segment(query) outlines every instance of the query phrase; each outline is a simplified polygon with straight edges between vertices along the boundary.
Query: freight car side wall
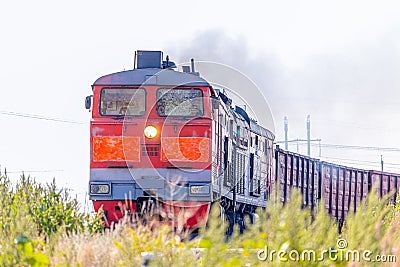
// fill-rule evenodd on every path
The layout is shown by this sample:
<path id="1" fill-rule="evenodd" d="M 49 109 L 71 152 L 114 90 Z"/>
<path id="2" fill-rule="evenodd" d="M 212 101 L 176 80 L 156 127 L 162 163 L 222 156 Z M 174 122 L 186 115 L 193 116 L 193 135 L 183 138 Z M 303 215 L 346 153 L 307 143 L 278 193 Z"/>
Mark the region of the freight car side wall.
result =
<path id="1" fill-rule="evenodd" d="M 303 207 L 309 206 L 312 210 L 317 206 L 319 201 L 323 201 L 326 212 L 335 217 L 339 223 L 343 222 L 349 212 L 355 212 L 363 200 L 367 198 L 368 193 L 375 185 L 378 193 L 381 197 L 393 191 L 396 193 L 390 197 L 390 201 L 394 202 L 400 186 L 400 174 L 387 173 L 378 171 L 371 171 L 342 166 L 322 161 L 302 155 L 283 150 L 277 147 L 275 152 L 276 168 L 276 185 L 280 194 L 282 203 L 288 201 L 291 188 L 298 188 L 303 196 Z"/>
<path id="2" fill-rule="evenodd" d="M 378 171 L 370 171 L 369 176 L 370 174 L 370 186 L 375 187 L 378 193 L 381 197 L 393 191 L 395 192 L 390 198 L 390 200 L 393 204 L 396 200 L 397 194 L 399 190 L 400 186 L 400 174 L 396 174 Z"/>
<path id="3" fill-rule="evenodd" d="M 281 197 L 281 200 L 284 204 L 289 198 L 291 188 L 298 188 L 303 197 L 303 206 L 309 206 L 313 209 L 316 206 L 317 202 L 320 183 L 318 179 L 319 167 L 319 160 L 307 157 L 277 148 L 275 157 L 276 161 L 276 184 Z"/>
<path id="4" fill-rule="evenodd" d="M 346 167 L 325 162 L 320 162 L 321 170 L 320 174 L 321 176 L 321 200 L 323 200 L 326 211 L 334 216 L 339 221 L 343 221 L 346 217 L 349 211 L 356 211 L 362 199 L 366 197 L 369 189 L 368 184 L 368 171 Z"/>

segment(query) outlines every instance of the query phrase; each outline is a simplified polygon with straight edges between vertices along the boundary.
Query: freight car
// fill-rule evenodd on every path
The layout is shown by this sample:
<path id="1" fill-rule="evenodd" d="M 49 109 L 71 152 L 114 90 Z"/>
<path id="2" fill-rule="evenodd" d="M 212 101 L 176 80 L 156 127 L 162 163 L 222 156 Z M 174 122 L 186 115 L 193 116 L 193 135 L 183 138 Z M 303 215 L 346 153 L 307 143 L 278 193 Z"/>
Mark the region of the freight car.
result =
<path id="1" fill-rule="evenodd" d="M 331 214 L 341 223 L 349 212 L 356 211 L 358 206 L 377 181 L 381 196 L 392 190 L 398 191 L 400 175 L 340 166 L 283 150 L 278 147 L 274 150 L 274 134 L 251 118 L 245 110 L 232 104 L 232 100 L 223 92 L 217 90 L 194 70 L 194 62 L 178 71 L 168 57 L 164 61 L 162 51 L 136 51 L 134 69 L 111 74 L 98 78 L 92 86 L 93 95 L 86 97 L 86 108 L 92 111 L 90 126 L 90 169 L 89 194 L 96 211 L 103 208 L 105 225 L 109 226 L 117 222 L 126 214 L 153 215 L 176 227 L 197 229 L 206 225 L 211 204 L 218 201 L 222 208 L 222 214 L 229 222 L 228 235 L 236 222 L 242 231 L 244 227 L 244 217 L 249 216 L 252 222 L 257 207 L 264 207 L 277 186 L 283 203 L 287 201 L 291 188 L 298 187 L 303 195 L 304 205 L 314 209 L 320 200 L 324 199 L 326 211 Z"/>
<path id="2" fill-rule="evenodd" d="M 360 169 L 334 164 L 280 149 L 278 145 L 275 150 L 276 168 L 275 174 L 282 202 L 285 203 L 288 199 L 289 193 L 292 188 L 298 188 L 303 196 L 303 206 L 313 209 L 317 207 L 319 201 L 323 200 L 326 212 L 334 217 L 338 222 L 340 228 L 348 213 L 355 212 L 360 204 L 367 196 L 374 186 L 381 197 L 393 191 L 394 193 L 389 200 L 395 203 L 400 184 L 400 174 L 390 173 L 378 171 Z"/>

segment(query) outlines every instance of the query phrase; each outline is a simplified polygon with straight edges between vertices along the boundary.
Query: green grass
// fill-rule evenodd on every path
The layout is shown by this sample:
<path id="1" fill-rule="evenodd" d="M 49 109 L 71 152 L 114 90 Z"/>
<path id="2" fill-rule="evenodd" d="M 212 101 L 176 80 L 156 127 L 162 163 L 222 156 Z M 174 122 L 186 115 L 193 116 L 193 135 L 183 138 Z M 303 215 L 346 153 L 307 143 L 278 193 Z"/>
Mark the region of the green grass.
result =
<path id="1" fill-rule="evenodd" d="M 55 183 L 43 185 L 23 175 L 13 186 L 7 177 L 0 176 L 0 266 L 142 266 L 142 252 L 151 252 L 152 256 L 149 265 L 154 266 L 268 266 L 314 266 L 381 265 L 373 262 L 354 262 L 326 257 L 324 261 L 301 259 L 292 262 L 289 257 L 296 258 L 295 252 L 314 251 L 317 259 L 323 257 L 323 250 L 336 249 L 338 238 L 347 240 L 347 249 L 356 250 L 371 250 L 374 254 L 396 255 L 400 259 L 400 226 L 399 205 L 388 205 L 387 200 L 371 194 L 356 214 L 349 215 L 340 236 L 334 220 L 324 212 L 322 202 L 318 208 L 319 212 L 312 215 L 310 209 L 301 209 L 302 199 L 297 191 L 292 191 L 290 200 L 283 208 L 279 201 L 270 200 L 266 209 L 258 211 L 259 217 L 254 225 L 247 224 L 248 228 L 243 235 L 238 235 L 238 228 L 228 242 L 225 235 L 227 225 L 219 217 L 220 212 L 218 204 L 213 206 L 207 229 L 202 229 L 197 239 L 183 242 L 184 235 L 164 225 L 159 226 L 150 223 L 144 224 L 139 220 L 134 222 L 126 218 L 111 231 L 102 232 L 101 218 L 100 214 L 87 215 L 80 213 L 77 200 L 69 196 L 65 191 L 57 189 Z M 272 260 L 260 251 L 281 251 L 281 261 L 275 256 Z M 337 254 L 344 255 L 345 249 Z"/>

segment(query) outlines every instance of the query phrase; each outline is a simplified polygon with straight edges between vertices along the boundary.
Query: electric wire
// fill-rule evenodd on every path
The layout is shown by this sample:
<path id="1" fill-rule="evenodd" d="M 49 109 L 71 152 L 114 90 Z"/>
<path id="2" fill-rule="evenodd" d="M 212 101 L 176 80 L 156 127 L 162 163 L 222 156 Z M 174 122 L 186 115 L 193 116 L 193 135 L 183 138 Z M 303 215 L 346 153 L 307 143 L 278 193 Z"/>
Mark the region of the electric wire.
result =
<path id="1" fill-rule="evenodd" d="M 372 151 L 387 152 L 400 152 L 400 148 L 390 147 L 382 147 L 366 146 L 346 145 L 342 144 L 316 143 L 309 144 L 313 147 L 332 149 L 338 149 L 352 151 L 358 150 L 363 151 L 367 151 L 374 152 Z M 381 161 L 373 161 L 353 159 L 337 157 L 321 156 L 317 156 L 316 158 L 329 161 L 334 161 L 335 164 L 344 165 L 351 165 L 356 168 L 365 167 L 365 168 L 369 167 L 377 169 L 381 166 Z M 400 172 L 400 163 L 384 162 L 385 169 L 386 171 L 391 170 L 391 171 Z M 297 139 L 299 140 L 292 140 L 291 145 L 295 145 L 292 143 L 296 142 L 296 145 L 303 147 L 307 145 L 307 140 Z M 284 143 L 284 141 L 279 141 L 275 143 Z"/>
<path id="2" fill-rule="evenodd" d="M 340 160 L 346 162 L 351 162 L 363 164 L 381 164 L 381 162 L 379 161 L 370 161 L 360 160 L 344 158 L 331 157 L 323 156 L 322 156 L 318 158 L 322 158 L 331 159 L 337 160 Z M 385 165 L 400 166 L 400 163 L 395 163 L 385 162 Z"/>
<path id="3" fill-rule="evenodd" d="M 338 144 L 320 143 L 319 144 L 311 143 L 310 146 L 317 147 L 322 147 L 338 149 L 343 149 L 364 150 L 374 151 L 395 152 L 400 152 L 400 148 L 390 147 L 384 147 L 366 146 L 346 145 L 342 144 Z M 303 146 L 307 145 L 306 140 L 298 140 L 299 141 L 296 145 Z M 283 141 L 278 141 L 274 143 L 280 144 L 285 142 Z M 297 140 L 295 140 L 290 143 L 294 144 L 292 143 Z"/>
<path id="4" fill-rule="evenodd" d="M 29 170 L 13 171 L 15 170 L 11 171 L 6 170 L 7 175 L 8 174 L 23 173 L 43 173 L 60 172 L 64 172 L 64 170 Z"/>
<path id="5" fill-rule="evenodd" d="M 13 116 L 20 117 L 35 119 L 50 121 L 65 123 L 75 124 L 79 124 L 81 125 L 86 124 L 86 122 L 82 122 L 70 120 L 67 120 L 59 118 L 50 117 L 37 115 L 35 114 L 22 113 L 9 111 L 0 111 L 0 114 L 3 115 Z"/>
<path id="6" fill-rule="evenodd" d="M 311 144 L 311 146 L 315 146 L 320 147 L 318 146 L 325 147 L 341 149 L 346 149 L 363 150 L 376 151 L 395 152 L 400 152 L 400 148 L 388 147 L 382 147 L 362 146 L 349 145 L 335 144 L 331 144 L 321 143 L 320 145 L 318 144 Z"/>

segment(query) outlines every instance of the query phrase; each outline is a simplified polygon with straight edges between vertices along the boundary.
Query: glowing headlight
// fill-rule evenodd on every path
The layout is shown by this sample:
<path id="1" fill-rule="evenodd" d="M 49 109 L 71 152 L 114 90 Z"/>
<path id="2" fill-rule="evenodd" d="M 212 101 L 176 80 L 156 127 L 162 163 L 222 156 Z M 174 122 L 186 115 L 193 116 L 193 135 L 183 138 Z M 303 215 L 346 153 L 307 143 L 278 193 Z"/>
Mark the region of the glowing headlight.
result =
<path id="1" fill-rule="evenodd" d="M 110 190 L 110 188 L 109 184 L 91 184 L 90 186 L 90 190 L 91 194 L 109 194 Z"/>
<path id="2" fill-rule="evenodd" d="M 190 188 L 190 195 L 209 195 L 210 193 L 210 186 L 208 185 L 191 185 Z"/>
<path id="3" fill-rule="evenodd" d="M 144 129 L 144 135 L 148 138 L 152 138 L 156 137 L 157 133 L 157 128 L 153 126 L 150 125 L 148 126 Z"/>

